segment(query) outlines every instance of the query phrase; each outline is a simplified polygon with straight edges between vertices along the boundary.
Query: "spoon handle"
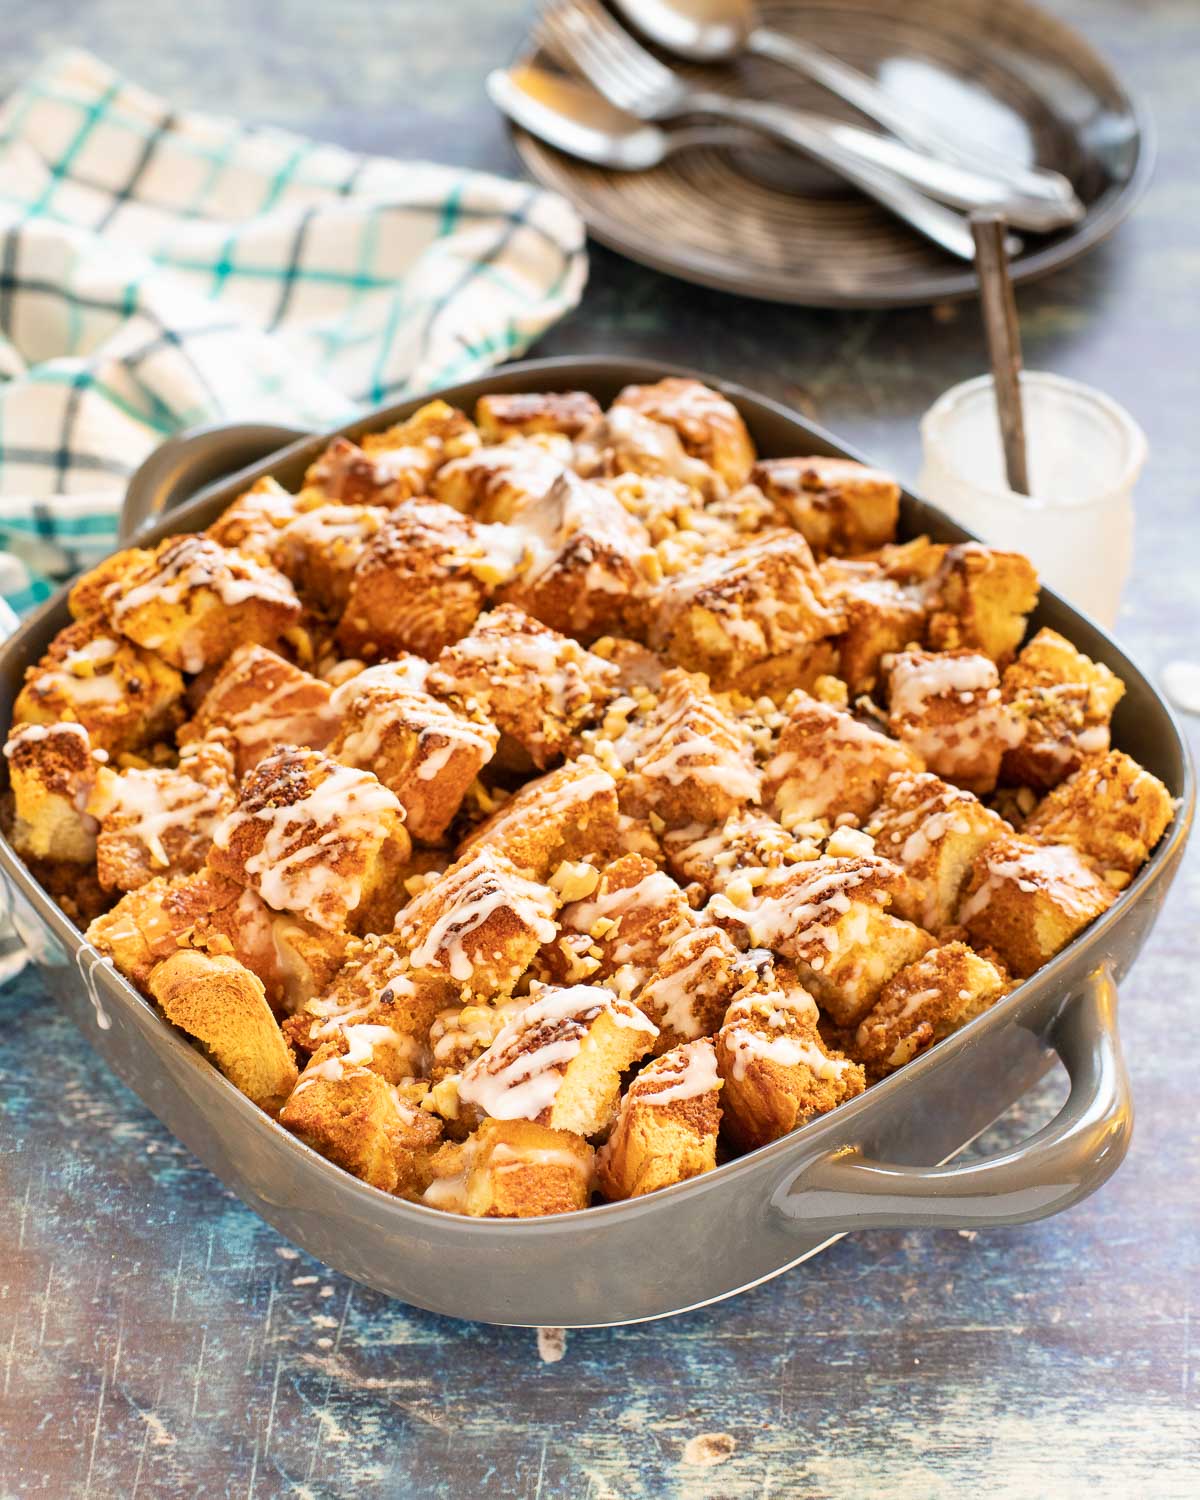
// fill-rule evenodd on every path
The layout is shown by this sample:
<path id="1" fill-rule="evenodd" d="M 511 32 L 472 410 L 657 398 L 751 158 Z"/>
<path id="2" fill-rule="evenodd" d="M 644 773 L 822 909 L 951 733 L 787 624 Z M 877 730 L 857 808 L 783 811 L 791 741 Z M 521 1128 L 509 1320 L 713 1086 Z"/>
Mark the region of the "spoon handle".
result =
<path id="1" fill-rule="evenodd" d="M 915 149 L 932 153 L 945 161 L 999 178 L 1019 196 L 1051 203 L 1078 217 L 1084 211 L 1069 180 L 1058 172 L 1020 165 L 980 143 L 964 143 L 948 135 L 933 121 L 911 107 L 899 103 L 871 77 L 812 44 L 765 28 L 755 27 L 746 38 L 747 50 L 774 60 L 815 81 L 881 125 Z"/>
<path id="2" fill-rule="evenodd" d="M 1020 374 L 1022 367 L 1020 337 L 1013 290 L 1004 249 L 1004 220 L 999 214 L 975 212 L 969 220 L 976 248 L 977 272 L 1008 484 L 1012 492 L 1030 494 Z"/>

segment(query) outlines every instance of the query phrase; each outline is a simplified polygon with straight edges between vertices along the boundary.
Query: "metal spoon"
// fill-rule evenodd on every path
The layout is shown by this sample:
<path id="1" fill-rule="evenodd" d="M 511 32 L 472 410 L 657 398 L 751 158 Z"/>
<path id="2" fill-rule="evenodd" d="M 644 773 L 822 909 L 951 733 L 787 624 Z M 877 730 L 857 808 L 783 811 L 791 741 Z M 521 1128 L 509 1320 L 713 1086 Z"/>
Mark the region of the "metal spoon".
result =
<path id="1" fill-rule="evenodd" d="M 676 151 L 697 146 L 745 147 L 762 145 L 759 132 L 721 124 L 665 129 L 623 112 L 586 84 L 526 63 L 518 63 L 508 70 L 495 70 L 488 76 L 486 88 L 494 104 L 515 123 L 547 143 L 575 157 L 612 170 L 641 171 L 654 167 Z M 834 167 L 932 241 L 965 260 L 974 260 L 974 244 L 966 217 L 925 197 L 914 189 L 883 172 L 863 167 L 853 171 Z M 1009 254 L 1019 253 L 1021 241 L 1012 235 L 1008 241 Z"/>
<path id="2" fill-rule="evenodd" d="M 996 177 L 1021 196 L 1060 206 L 1064 225 L 1077 222 L 1086 211 L 1069 180 L 1059 172 L 1021 165 L 981 143 L 954 138 L 928 117 L 896 100 L 873 79 L 813 44 L 758 25 L 753 0 L 614 0 L 615 6 L 641 33 L 666 51 L 693 61 L 709 63 L 731 60 L 743 51 L 772 59 L 817 82 L 911 146 L 946 161 Z"/>

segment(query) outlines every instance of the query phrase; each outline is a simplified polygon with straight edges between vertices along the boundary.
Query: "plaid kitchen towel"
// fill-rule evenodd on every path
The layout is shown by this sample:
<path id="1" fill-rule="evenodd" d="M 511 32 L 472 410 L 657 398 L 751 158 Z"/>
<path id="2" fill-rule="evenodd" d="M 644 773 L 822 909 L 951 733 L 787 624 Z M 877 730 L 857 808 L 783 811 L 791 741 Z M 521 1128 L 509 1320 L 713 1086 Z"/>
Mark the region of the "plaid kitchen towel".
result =
<path id="1" fill-rule="evenodd" d="M 165 435 L 220 416 L 321 427 L 348 421 L 360 407 L 461 379 L 519 353 L 579 299 L 586 275 L 583 229 L 565 201 L 520 183 L 432 164 L 363 156 L 276 130 L 173 109 L 86 54 L 74 52 L 52 59 L 0 107 L 0 592 L 18 612 L 45 597 L 53 585 L 111 550 L 125 477 Z"/>

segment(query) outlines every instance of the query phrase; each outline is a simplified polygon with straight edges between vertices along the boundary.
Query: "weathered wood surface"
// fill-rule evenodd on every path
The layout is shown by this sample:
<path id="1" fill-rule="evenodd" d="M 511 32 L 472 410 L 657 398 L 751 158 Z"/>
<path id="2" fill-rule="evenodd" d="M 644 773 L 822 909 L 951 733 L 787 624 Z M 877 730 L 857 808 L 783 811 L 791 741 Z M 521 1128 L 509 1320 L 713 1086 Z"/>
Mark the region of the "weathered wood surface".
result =
<path id="1" fill-rule="evenodd" d="M 1200 1268 L 1194 1024 L 1200 855 L 1194 854 L 1123 997 L 1123 1024 L 1140 1116 L 1129 1160 L 1106 1190 L 1057 1221 L 979 1235 L 875 1233 L 844 1241 L 805 1267 L 732 1302 L 664 1324 L 570 1335 L 561 1362 L 541 1362 L 533 1333 L 465 1325 L 412 1311 L 324 1272 L 241 1207 L 106 1072 L 29 977 L 0 996 L 0 1496 L 210 1496 L 615 1497 L 961 1496 L 1195 1497 L 1200 1485 L 1195 1289 Z M 128 0 L 9 0 L 0 88 L 50 47 L 77 41 L 181 102 L 294 125 L 362 147 L 515 170 L 514 157 L 480 87 L 485 69 L 514 50 L 529 8 L 516 0 L 457 0 L 432 9 L 413 0 L 135 5 Z M 1084 264 L 1020 295 L 1027 364 L 1096 382 L 1130 407 L 1148 429 L 1153 457 L 1139 491 L 1136 576 L 1118 630 L 1151 669 L 1200 649 L 1196 428 L 1200 397 L 1195 101 L 1200 19 L 1189 1 L 1055 0 L 1151 99 L 1161 134 L 1160 172 L 1138 217 Z M 797 405 L 911 478 L 917 468 L 916 418 L 940 390 L 983 368 L 983 335 L 971 309 L 835 315 L 774 308 L 682 287 L 597 250 L 585 306 L 543 344 L 546 352 L 618 351 L 681 360 L 740 378 Z M 1015 1140 L 1054 1106 L 1053 1082 L 999 1133 Z"/>

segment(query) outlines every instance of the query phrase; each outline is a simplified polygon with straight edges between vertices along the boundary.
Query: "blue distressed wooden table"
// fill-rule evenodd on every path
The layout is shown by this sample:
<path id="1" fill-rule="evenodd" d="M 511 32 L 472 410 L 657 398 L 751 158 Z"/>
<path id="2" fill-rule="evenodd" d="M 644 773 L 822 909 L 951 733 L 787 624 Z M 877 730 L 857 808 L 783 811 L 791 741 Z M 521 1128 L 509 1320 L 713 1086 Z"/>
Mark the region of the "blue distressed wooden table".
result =
<path id="1" fill-rule="evenodd" d="M 664 1324 L 570 1335 L 560 1360 L 531 1333 L 460 1324 L 389 1303 L 300 1255 L 228 1195 L 97 1062 L 29 976 L 0 993 L 0 1496 L 287 1495 L 617 1497 L 954 1496 L 985 1487 L 991 1500 L 1077 1495 L 1192 1500 L 1200 1490 L 1199 1341 L 1191 1310 L 1200 1270 L 1195 1020 L 1200 851 L 1196 851 L 1122 999 L 1123 1026 L 1140 1115 L 1127 1164 L 1101 1193 L 1060 1220 L 978 1235 L 874 1233 L 843 1241 L 803 1268 L 729 1303 Z M 515 157 L 480 88 L 486 69 L 512 52 L 529 14 L 522 0 L 454 0 L 433 10 L 412 0 L 310 0 L 133 6 L 126 0 L 5 0 L 0 89 L 50 47 L 77 41 L 183 104 L 237 111 L 372 149 L 516 171 Z M 1200 391 L 1195 102 L 1200 16 L 1181 1 L 1054 0 L 1152 101 L 1161 134 L 1161 169 L 1137 219 L 1082 265 L 1020 295 L 1028 363 L 1101 384 L 1141 418 L 1153 457 L 1139 491 L 1137 565 L 1118 631 L 1151 669 L 1200 649 L 1200 533 L 1195 430 Z M 911 479 L 917 465 L 916 417 L 944 387 L 981 369 L 983 341 L 970 307 L 868 315 L 789 311 L 686 288 L 597 250 L 584 307 L 544 342 L 541 352 L 618 351 L 682 360 L 744 380 L 807 411 Z M 1018 1139 L 1056 1106 L 1052 1080 L 989 1137 Z"/>

